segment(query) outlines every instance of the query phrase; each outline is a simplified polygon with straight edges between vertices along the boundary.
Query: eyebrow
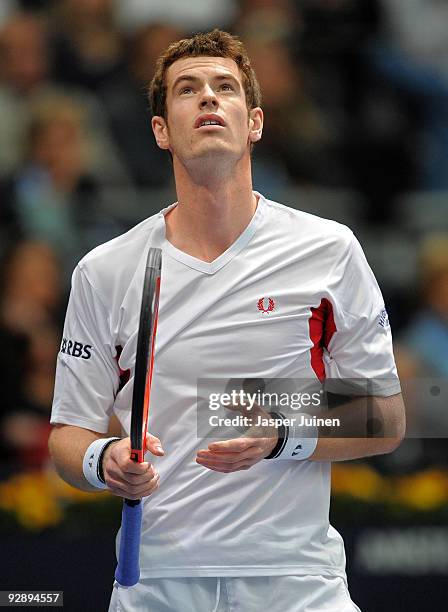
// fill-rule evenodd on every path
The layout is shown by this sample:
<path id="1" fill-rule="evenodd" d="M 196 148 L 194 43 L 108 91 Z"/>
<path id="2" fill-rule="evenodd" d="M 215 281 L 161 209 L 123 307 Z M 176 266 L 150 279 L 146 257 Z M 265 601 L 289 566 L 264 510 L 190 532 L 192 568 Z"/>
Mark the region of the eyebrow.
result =
<path id="1" fill-rule="evenodd" d="M 200 78 L 192 75 L 184 75 L 178 77 L 174 82 L 172 87 L 173 91 L 183 81 L 192 83 L 200 81 Z M 229 80 L 235 83 L 240 88 L 240 84 L 234 75 L 230 73 L 223 74 L 219 75 L 212 78 L 212 80 L 219 81 L 225 81 L 223 80 L 229 81 Z"/>

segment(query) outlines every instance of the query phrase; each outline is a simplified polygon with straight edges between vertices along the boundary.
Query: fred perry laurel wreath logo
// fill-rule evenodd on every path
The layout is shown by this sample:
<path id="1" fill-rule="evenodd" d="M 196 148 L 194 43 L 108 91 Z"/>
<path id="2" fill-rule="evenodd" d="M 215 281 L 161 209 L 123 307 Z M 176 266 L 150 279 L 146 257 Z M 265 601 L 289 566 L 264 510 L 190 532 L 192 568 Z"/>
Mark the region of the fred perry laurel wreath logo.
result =
<path id="1" fill-rule="evenodd" d="M 274 300 L 270 297 L 265 298 L 265 297 L 258 299 L 257 308 L 263 313 L 269 313 L 275 310 L 275 304 Z"/>

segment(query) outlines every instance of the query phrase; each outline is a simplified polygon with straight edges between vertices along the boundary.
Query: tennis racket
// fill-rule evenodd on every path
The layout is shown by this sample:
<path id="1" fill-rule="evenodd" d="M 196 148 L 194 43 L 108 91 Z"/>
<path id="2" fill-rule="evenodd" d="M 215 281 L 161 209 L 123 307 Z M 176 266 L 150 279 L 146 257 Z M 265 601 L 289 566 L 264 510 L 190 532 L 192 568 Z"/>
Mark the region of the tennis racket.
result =
<path id="1" fill-rule="evenodd" d="M 154 357 L 154 351 L 157 325 L 160 288 L 161 260 L 161 250 L 157 248 L 150 248 L 148 253 L 145 271 L 138 333 L 132 406 L 130 439 L 131 445 L 131 459 L 136 462 L 141 463 L 144 459 Z M 118 583 L 123 586 L 134 586 L 139 580 L 140 573 L 139 556 L 142 516 L 142 500 L 131 500 L 125 499 L 123 504 L 119 558 L 115 576 Z"/>

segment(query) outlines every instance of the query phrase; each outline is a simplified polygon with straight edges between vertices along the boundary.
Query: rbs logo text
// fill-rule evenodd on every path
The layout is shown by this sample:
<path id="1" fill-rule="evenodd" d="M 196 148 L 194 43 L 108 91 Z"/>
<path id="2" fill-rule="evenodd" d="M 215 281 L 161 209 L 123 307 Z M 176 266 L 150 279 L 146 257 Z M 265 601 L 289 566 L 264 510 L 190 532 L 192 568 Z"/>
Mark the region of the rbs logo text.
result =
<path id="1" fill-rule="evenodd" d="M 62 339 L 60 352 L 69 355 L 87 360 L 91 357 L 92 345 L 85 344 L 65 338 Z"/>

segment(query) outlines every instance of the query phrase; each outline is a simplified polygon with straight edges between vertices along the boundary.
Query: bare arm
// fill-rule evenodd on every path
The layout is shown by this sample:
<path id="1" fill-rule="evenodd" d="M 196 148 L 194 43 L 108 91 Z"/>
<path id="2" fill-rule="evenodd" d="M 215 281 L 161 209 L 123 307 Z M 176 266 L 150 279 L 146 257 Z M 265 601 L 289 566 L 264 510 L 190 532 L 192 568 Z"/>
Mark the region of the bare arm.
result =
<path id="1" fill-rule="evenodd" d="M 51 432 L 49 440 L 49 450 L 57 471 L 63 480 L 77 488 L 86 491 L 100 491 L 89 484 L 84 477 L 82 465 L 84 455 L 89 445 L 95 440 L 105 436 L 96 432 L 75 426 L 58 424 L 54 426 Z"/>
<path id="2" fill-rule="evenodd" d="M 152 465 L 147 462 L 139 464 L 132 462 L 130 458 L 130 441 L 128 437 L 113 443 L 106 449 L 103 459 L 103 468 L 105 480 L 109 490 L 116 495 L 130 499 L 138 499 L 148 495 L 158 487 L 159 477 Z M 67 482 L 73 486 L 82 490 L 92 492 L 99 490 L 88 483 L 83 474 L 83 459 L 88 446 L 96 439 L 107 437 L 103 434 L 79 427 L 68 425 L 55 425 L 50 435 L 49 444 L 50 453 L 59 475 Z M 147 435 L 147 449 L 155 455 L 163 456 L 164 452 L 157 437 Z"/>
<path id="3" fill-rule="evenodd" d="M 368 399 L 371 403 L 372 417 L 381 425 L 382 433 L 381 437 L 324 437 L 320 435 L 318 441 L 316 449 L 309 459 L 313 461 L 340 461 L 360 458 L 392 452 L 399 446 L 405 435 L 405 408 L 401 393 L 388 397 L 375 396 Z M 330 417 L 350 418 L 354 413 L 356 418 L 357 403 L 364 402 L 366 398 L 358 398 L 330 412 Z"/>

